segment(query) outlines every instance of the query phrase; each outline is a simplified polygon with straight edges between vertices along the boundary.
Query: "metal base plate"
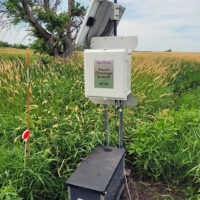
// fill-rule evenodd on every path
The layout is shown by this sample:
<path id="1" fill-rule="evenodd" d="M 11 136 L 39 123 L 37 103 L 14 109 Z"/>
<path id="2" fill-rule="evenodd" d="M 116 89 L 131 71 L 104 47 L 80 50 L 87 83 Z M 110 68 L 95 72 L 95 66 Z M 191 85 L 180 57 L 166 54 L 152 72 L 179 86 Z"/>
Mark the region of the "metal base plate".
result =
<path id="1" fill-rule="evenodd" d="M 126 101 L 123 101 L 123 105 L 126 106 L 131 106 L 133 107 L 137 105 L 137 101 L 133 94 L 131 92 L 128 96 Z M 96 104 L 102 104 L 111 105 L 115 105 L 115 100 L 108 100 L 110 99 L 103 100 L 105 99 L 90 98 L 93 103 Z"/>

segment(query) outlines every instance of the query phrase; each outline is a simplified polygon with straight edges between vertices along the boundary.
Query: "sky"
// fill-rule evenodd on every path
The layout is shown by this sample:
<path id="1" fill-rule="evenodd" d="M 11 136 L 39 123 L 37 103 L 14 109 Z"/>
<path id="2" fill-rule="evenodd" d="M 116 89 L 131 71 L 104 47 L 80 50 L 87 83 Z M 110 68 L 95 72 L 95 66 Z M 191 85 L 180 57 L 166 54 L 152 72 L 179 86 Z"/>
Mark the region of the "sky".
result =
<path id="1" fill-rule="evenodd" d="M 121 36 L 133 36 L 137 35 L 139 40 L 138 46 L 136 50 L 141 51 L 164 51 L 170 49 L 173 51 L 196 52 L 200 52 L 200 0 L 118 0 L 118 3 L 126 8 L 124 15 L 118 27 L 118 34 Z M 22 43 L 26 44 L 30 42 L 28 38 L 24 38 L 28 33 L 22 28 L 17 29 L 9 32 L 5 35 L 0 32 L 0 40 L 6 41 L 10 43 Z M 90 1 L 88 0 L 76 0 L 87 7 Z M 60 9 L 67 10 L 67 0 L 63 0 L 63 3 Z"/>

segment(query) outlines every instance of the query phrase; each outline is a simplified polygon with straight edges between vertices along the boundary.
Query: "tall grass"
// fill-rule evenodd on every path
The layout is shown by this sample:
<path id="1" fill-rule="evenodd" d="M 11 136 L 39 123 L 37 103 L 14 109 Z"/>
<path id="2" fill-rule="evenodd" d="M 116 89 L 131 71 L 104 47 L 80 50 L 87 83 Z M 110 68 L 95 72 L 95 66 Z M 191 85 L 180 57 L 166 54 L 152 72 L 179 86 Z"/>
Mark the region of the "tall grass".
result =
<path id="1" fill-rule="evenodd" d="M 104 140 L 103 131 L 103 107 L 94 104 L 84 97 L 83 62 L 83 56 L 77 54 L 70 60 L 48 60 L 45 65 L 40 61 L 33 58 L 30 68 L 30 128 L 31 132 L 30 141 L 30 166 L 24 166 L 24 143 L 20 137 L 26 127 L 26 65 L 23 59 L 14 57 L 12 59 L 4 57 L 0 64 L 0 167 L 0 199 L 10 198 L 15 199 L 67 199 L 67 191 L 65 187 L 65 181 L 82 160 L 97 144 L 103 144 Z M 142 55 L 138 53 L 133 56 L 132 81 L 132 90 L 139 103 L 137 107 L 133 108 L 127 107 L 124 112 L 124 141 L 130 159 L 126 162 L 131 162 L 139 177 L 155 180 L 161 179 L 177 185 L 185 185 L 187 196 L 194 197 L 198 195 L 199 185 L 199 168 L 200 162 L 198 158 L 200 146 L 199 139 L 199 101 L 200 63 L 188 61 L 173 57 Z M 111 144 L 116 146 L 117 140 L 115 110 L 112 106 L 109 111 L 110 115 L 110 130 Z M 195 98 L 195 102 L 189 100 Z"/>

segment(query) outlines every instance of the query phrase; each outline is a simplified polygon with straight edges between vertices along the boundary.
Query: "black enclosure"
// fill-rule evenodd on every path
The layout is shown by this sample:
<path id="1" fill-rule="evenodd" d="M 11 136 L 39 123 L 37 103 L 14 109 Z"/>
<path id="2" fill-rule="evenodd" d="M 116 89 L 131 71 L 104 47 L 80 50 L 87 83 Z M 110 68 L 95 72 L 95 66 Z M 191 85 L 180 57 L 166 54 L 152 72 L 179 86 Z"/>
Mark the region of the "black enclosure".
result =
<path id="1" fill-rule="evenodd" d="M 104 146 L 97 146 L 81 164 L 69 178 L 66 183 L 68 187 L 69 195 L 69 200 L 117 200 L 120 190 L 124 177 L 124 163 L 125 149 L 121 148 L 112 147 Z"/>

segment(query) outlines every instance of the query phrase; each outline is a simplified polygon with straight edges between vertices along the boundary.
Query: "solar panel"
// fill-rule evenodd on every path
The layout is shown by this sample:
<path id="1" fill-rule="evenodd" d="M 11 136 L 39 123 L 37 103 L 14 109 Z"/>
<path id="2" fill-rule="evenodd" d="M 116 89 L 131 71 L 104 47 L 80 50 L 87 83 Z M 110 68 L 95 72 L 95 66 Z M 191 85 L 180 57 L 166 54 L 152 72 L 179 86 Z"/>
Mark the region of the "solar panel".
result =
<path id="1" fill-rule="evenodd" d="M 87 44 L 92 38 L 93 37 L 112 36 L 114 32 L 114 20 L 113 20 L 116 16 L 115 9 L 113 8 L 116 8 L 116 4 L 106 0 L 92 0 L 88 10 L 86 14 L 82 25 L 79 31 L 75 44 L 78 46 Z M 116 9 L 119 9 L 118 15 L 118 19 L 117 24 L 118 24 L 125 10 L 125 8 L 121 6 L 120 6 Z"/>

